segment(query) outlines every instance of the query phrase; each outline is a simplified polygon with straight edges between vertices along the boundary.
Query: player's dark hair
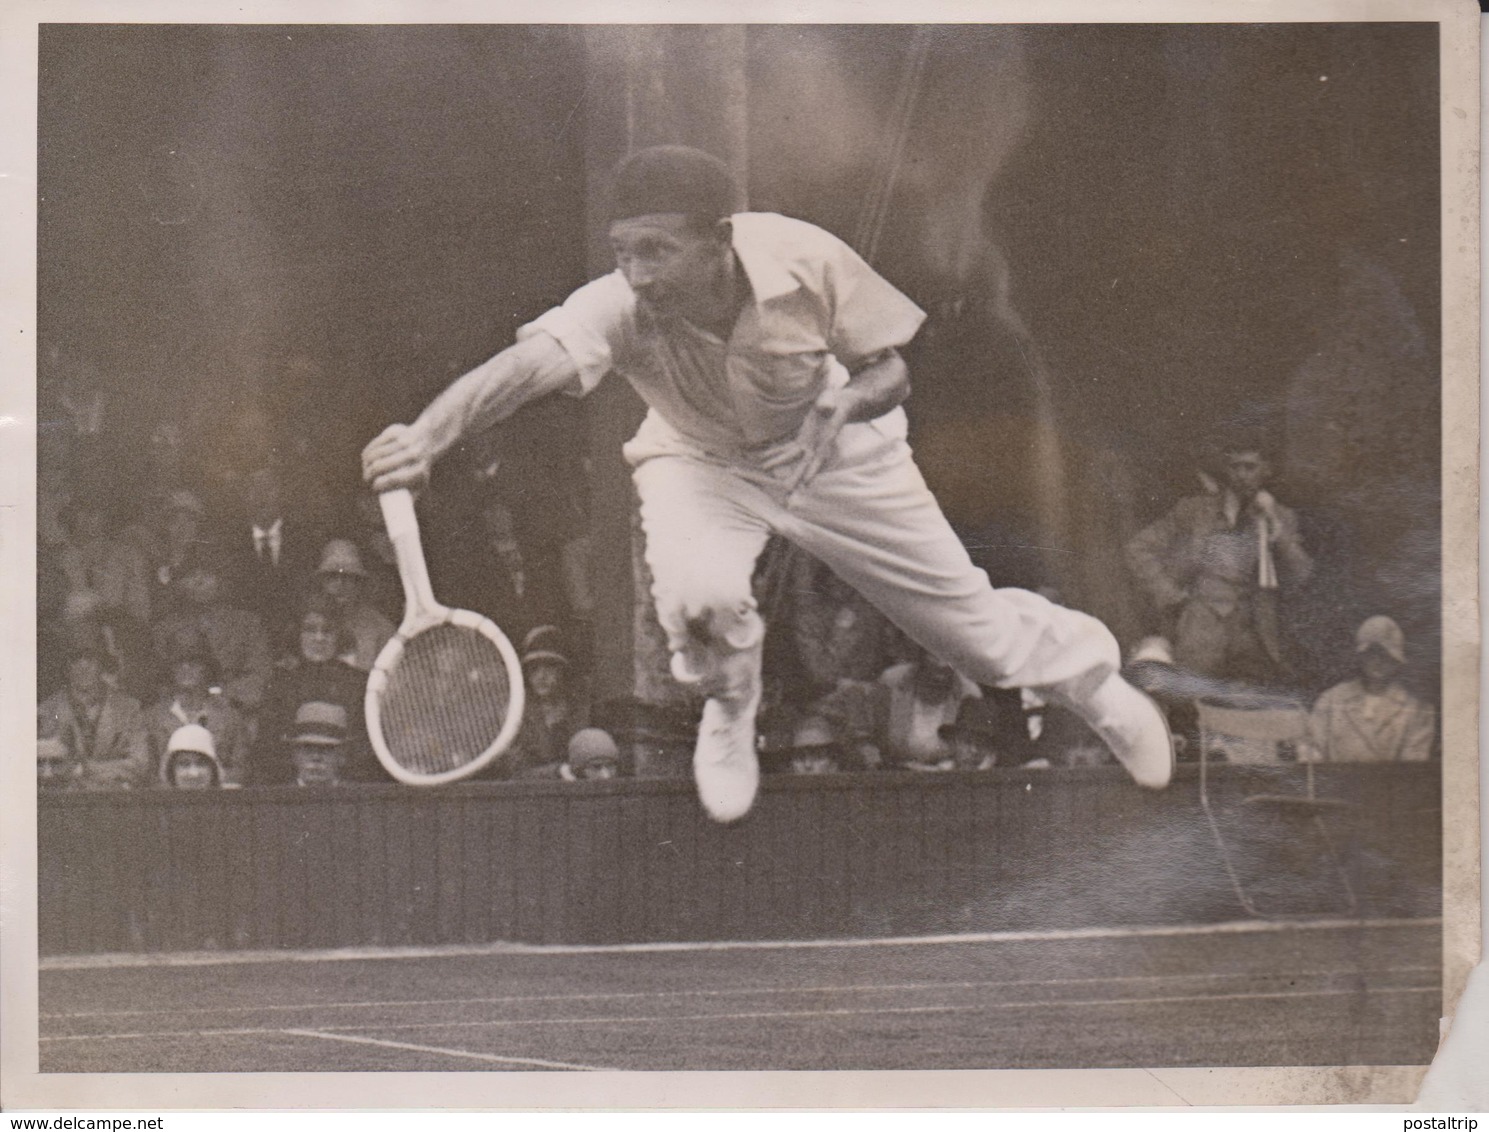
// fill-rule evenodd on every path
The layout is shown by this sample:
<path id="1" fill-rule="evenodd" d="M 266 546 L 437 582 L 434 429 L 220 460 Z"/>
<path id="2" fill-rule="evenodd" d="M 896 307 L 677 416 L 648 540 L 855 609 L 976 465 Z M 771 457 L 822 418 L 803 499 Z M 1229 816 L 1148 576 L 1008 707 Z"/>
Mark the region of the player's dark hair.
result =
<path id="1" fill-rule="evenodd" d="M 610 195 L 610 219 L 617 220 L 659 214 L 685 214 L 692 225 L 709 232 L 717 222 L 737 210 L 741 194 L 729 167 L 718 158 L 694 148 L 674 144 L 641 149 L 622 161 L 615 172 Z"/>

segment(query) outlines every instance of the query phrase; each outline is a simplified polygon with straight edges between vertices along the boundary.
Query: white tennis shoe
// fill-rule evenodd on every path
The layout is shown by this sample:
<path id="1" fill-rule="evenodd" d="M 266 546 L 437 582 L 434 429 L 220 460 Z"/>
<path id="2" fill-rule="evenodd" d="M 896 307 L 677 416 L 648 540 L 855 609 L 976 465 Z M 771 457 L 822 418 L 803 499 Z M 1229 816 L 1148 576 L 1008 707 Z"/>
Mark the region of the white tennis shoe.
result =
<path id="1" fill-rule="evenodd" d="M 722 823 L 737 821 L 750 811 L 758 791 L 760 775 L 756 744 L 756 715 L 760 697 L 757 681 L 748 695 L 737 699 L 710 698 L 705 703 L 693 760 L 695 779 L 700 803 L 711 818 Z"/>
<path id="2" fill-rule="evenodd" d="M 1175 757 L 1173 740 L 1164 714 L 1155 702 L 1113 671 L 1087 690 L 1079 687 L 1079 683 L 1049 689 L 1053 698 L 1080 717 L 1104 742 L 1138 785 L 1152 789 L 1163 789 L 1173 777 Z"/>

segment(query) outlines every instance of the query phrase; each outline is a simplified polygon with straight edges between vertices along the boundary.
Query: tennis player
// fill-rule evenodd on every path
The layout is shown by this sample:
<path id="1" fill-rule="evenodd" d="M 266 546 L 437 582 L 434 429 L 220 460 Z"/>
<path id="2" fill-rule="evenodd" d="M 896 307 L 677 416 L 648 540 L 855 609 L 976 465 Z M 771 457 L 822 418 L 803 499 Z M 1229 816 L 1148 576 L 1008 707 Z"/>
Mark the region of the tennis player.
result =
<path id="1" fill-rule="evenodd" d="M 670 647 L 672 675 L 706 697 L 693 763 L 700 802 L 715 820 L 730 822 L 749 812 L 759 784 L 755 731 L 764 627 L 750 587 L 755 562 L 771 532 L 785 537 L 828 565 L 925 648 L 980 685 L 1035 687 L 1073 710 L 1100 735 L 1137 784 L 1160 789 L 1171 780 L 1173 754 L 1165 721 L 1155 705 L 1120 677 L 1118 642 L 1100 621 L 1019 589 L 994 589 L 958 541 L 916 468 L 906 437 L 907 368 L 898 351 L 916 335 L 925 315 L 840 240 L 814 225 L 775 214 L 736 212 L 739 191 L 723 162 L 693 148 L 666 146 L 640 150 L 619 165 L 612 189 L 609 235 L 618 267 L 519 330 L 516 343 L 453 383 L 411 424 L 390 426 L 363 450 L 364 475 L 376 491 L 424 485 L 432 462 L 467 433 L 490 426 L 534 398 L 560 391 L 583 396 L 613 370 L 630 382 L 650 410 L 624 451 L 636 484 L 657 613 Z"/>

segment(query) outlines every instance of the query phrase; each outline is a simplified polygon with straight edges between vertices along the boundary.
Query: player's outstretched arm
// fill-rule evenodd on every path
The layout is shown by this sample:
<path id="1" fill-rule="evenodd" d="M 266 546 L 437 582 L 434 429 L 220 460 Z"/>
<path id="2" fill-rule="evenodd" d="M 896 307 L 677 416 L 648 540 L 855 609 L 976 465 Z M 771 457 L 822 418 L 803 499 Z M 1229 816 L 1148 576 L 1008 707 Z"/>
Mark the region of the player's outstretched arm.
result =
<path id="1" fill-rule="evenodd" d="M 439 456 L 465 435 L 503 420 L 529 401 L 557 391 L 579 391 L 579 372 L 565 349 L 550 335 L 540 332 L 517 343 L 461 377 L 437 397 L 412 424 L 392 424 L 366 446 L 362 454 L 364 479 L 379 493 L 401 488 L 418 490 L 426 483 L 432 466 Z"/>

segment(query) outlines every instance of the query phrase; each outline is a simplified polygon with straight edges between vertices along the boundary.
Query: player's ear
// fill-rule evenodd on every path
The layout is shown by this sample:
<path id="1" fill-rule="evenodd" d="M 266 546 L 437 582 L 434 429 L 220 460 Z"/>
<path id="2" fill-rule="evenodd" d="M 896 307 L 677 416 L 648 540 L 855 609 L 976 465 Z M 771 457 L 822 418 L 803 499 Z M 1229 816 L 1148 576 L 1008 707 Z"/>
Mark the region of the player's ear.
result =
<path id="1" fill-rule="evenodd" d="M 723 246 L 727 247 L 732 245 L 732 219 L 725 217 L 718 220 L 712 229 L 712 233 L 717 241 Z"/>

